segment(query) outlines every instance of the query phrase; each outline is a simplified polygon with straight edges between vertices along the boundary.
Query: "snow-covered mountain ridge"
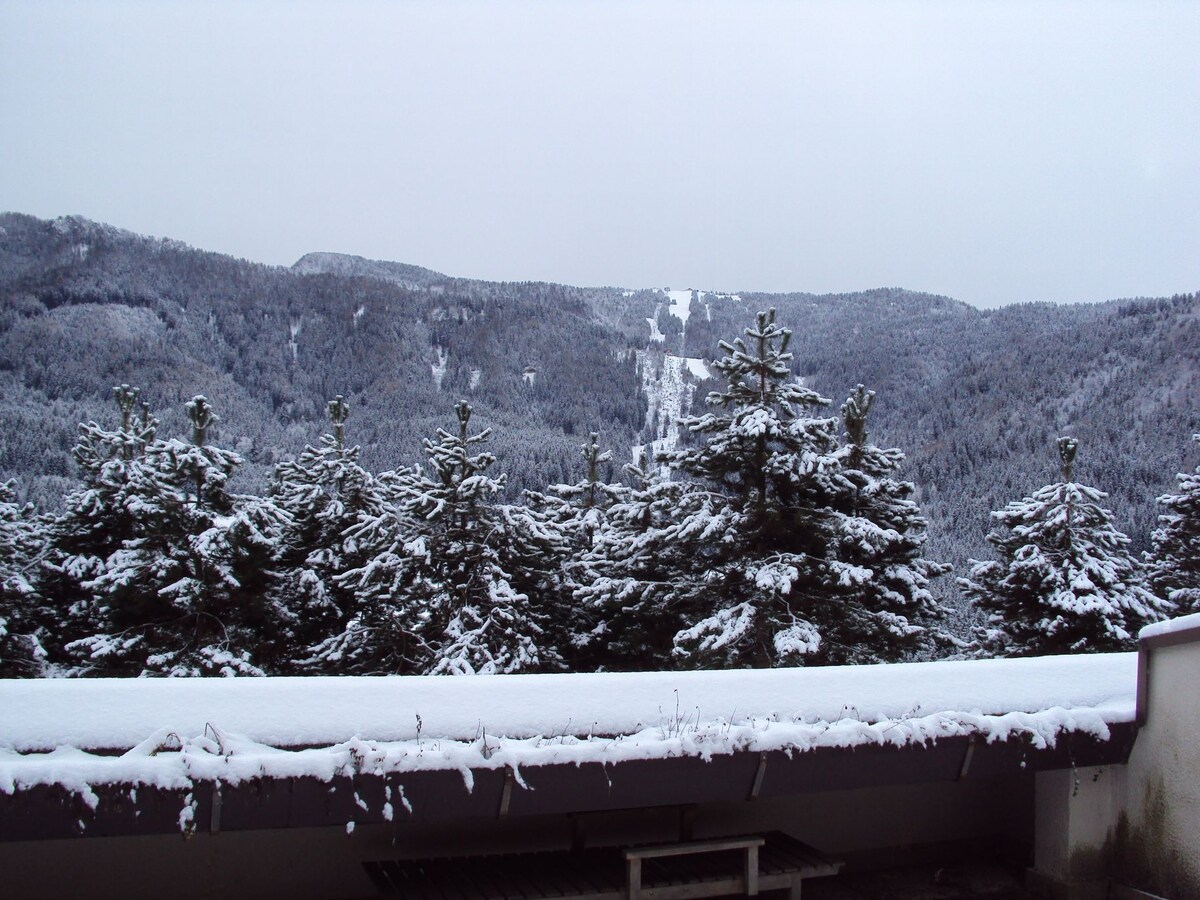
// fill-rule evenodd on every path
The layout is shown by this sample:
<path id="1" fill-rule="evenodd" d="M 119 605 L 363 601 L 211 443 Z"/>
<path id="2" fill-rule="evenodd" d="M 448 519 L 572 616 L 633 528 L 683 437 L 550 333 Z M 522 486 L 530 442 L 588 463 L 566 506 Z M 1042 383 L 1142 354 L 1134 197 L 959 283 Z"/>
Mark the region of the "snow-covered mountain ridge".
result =
<path id="1" fill-rule="evenodd" d="M 376 260 L 369 260 L 359 256 L 326 252 L 314 252 L 303 255 L 291 268 L 294 272 L 301 275 L 324 274 L 355 277 L 371 277 L 395 283 L 405 287 L 419 289 L 447 277 L 439 273 L 422 267 L 400 263 Z"/>

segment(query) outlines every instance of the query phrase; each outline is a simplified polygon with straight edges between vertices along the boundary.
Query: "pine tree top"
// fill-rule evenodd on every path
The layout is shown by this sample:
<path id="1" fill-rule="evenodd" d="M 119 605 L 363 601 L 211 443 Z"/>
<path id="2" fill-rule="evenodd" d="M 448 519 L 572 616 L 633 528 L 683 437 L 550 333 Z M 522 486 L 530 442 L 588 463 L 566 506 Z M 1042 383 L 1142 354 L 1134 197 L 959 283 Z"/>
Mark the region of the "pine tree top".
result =
<path id="1" fill-rule="evenodd" d="M 722 341 L 718 344 L 727 356 L 713 362 L 711 368 L 722 374 L 729 383 L 725 390 L 710 392 L 705 401 L 710 405 L 724 407 L 755 407 L 772 409 L 779 407 L 787 418 L 795 415 L 794 405 L 806 406 L 816 404 L 826 405 L 830 402 L 797 382 L 788 383 L 793 355 L 787 350 L 792 334 L 791 330 L 777 325 L 774 308 L 756 313 L 756 324 L 745 329 L 746 340 L 737 337 L 732 344 Z"/>
<path id="2" fill-rule="evenodd" d="M 344 426 L 349 416 L 350 408 L 343 396 L 339 394 L 327 403 L 327 413 L 334 428 L 333 439 L 338 450 L 343 449 L 345 442 L 345 431 Z"/>
<path id="3" fill-rule="evenodd" d="M 199 447 L 205 444 L 209 431 L 219 420 L 208 401 L 203 395 L 196 395 L 185 406 L 187 414 L 192 426 L 192 443 Z"/>

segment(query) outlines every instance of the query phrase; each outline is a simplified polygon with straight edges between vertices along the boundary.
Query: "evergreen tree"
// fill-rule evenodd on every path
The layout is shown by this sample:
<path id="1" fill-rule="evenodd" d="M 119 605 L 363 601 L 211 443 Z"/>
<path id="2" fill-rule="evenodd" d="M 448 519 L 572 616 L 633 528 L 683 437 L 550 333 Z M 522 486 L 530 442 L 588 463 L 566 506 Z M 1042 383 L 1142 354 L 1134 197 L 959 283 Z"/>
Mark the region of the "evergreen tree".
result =
<path id="1" fill-rule="evenodd" d="M 140 390 L 123 383 L 112 390 L 121 417 L 117 429 L 106 429 L 93 421 L 81 424 L 73 453 L 83 484 L 64 499 L 64 512 L 55 518 L 50 526 L 48 555 L 40 579 L 41 592 L 63 612 L 64 641 L 92 633 L 99 627 L 101 612 L 92 588 L 86 586 L 103 572 L 107 558 L 135 536 L 137 515 L 126 503 L 132 470 L 143 461 L 146 447 L 155 440 L 158 423 L 140 397 Z"/>
<path id="2" fill-rule="evenodd" d="M 600 450 L 598 433 L 592 431 L 587 442 L 580 447 L 586 466 L 584 479 L 573 484 L 555 484 L 548 488 L 549 496 L 531 493 L 531 497 L 562 527 L 577 556 L 592 548 L 596 535 L 603 525 L 608 509 L 627 494 L 628 489 L 625 485 L 609 483 L 602 479 L 601 468 L 607 464 L 611 469 L 612 451 Z"/>
<path id="3" fill-rule="evenodd" d="M 0 677 L 29 677 L 45 674 L 49 660 L 47 645 L 55 624 L 55 616 L 36 589 L 36 570 L 45 552 L 46 536 L 43 522 L 35 517 L 32 505 L 18 503 L 13 482 L 0 483 Z"/>
<path id="4" fill-rule="evenodd" d="M 537 661 L 522 667 L 543 671 L 562 671 L 577 655 L 579 630 L 586 621 L 571 600 L 570 579 L 565 569 L 571 558 L 569 535 L 542 510 L 527 504 L 509 503 L 493 506 L 496 516 L 494 548 L 502 575 L 527 599 L 514 607 L 518 618 L 513 631 L 515 641 L 523 641 L 526 633 L 536 642 Z"/>
<path id="5" fill-rule="evenodd" d="M 774 311 L 760 313 L 744 339 L 720 345 L 727 355 L 713 364 L 728 386 L 706 398 L 716 411 L 682 421 L 704 443 L 662 455 L 673 470 L 692 479 L 639 498 L 631 519 L 639 525 L 605 535 L 595 562 L 600 578 L 582 593 L 594 603 L 641 623 L 657 616 L 659 622 L 679 626 L 672 640 L 674 657 L 682 665 L 700 666 L 808 664 L 898 658 L 918 644 L 923 620 L 936 612 L 924 581 L 941 568 L 919 561 L 922 522 L 908 496 L 912 488 L 883 477 L 895 467 L 900 454 L 871 447 L 865 440 L 866 394 L 859 395 L 849 422 L 862 436 L 840 450 L 837 419 L 810 415 L 828 401 L 790 377 L 790 331 L 776 324 Z"/>
<path id="6" fill-rule="evenodd" d="M 1193 472 L 1177 474 L 1179 485 L 1177 492 L 1160 496 L 1157 502 L 1167 510 L 1159 518 L 1159 526 L 1152 534 L 1152 548 L 1148 555 L 1150 583 L 1159 596 L 1168 600 L 1180 611 L 1200 612 L 1200 465 Z M 1200 444 L 1200 434 L 1195 434 L 1192 439 Z"/>
<path id="7" fill-rule="evenodd" d="M 431 475 L 411 471 L 397 478 L 399 502 L 381 516 L 364 518 L 349 536 L 377 549 L 367 563 L 339 578 L 358 593 L 358 613 L 340 636 L 324 643 L 317 656 L 348 671 L 444 674 L 507 673 L 556 667 L 558 660 L 552 648 L 544 644 L 543 620 L 526 591 L 540 587 L 548 573 L 538 564 L 551 554 L 555 536 L 528 512 L 493 503 L 505 480 L 487 474 L 494 461 L 492 454 L 472 452 L 490 437 L 490 429 L 470 434 L 471 405 L 461 401 L 455 408 L 459 426 L 456 435 L 439 429 L 437 441 L 424 441 Z"/>
<path id="8" fill-rule="evenodd" d="M 726 390 L 709 394 L 706 403 L 720 410 L 682 421 L 691 433 L 707 440 L 701 447 L 680 450 L 666 457 L 673 468 L 698 479 L 709 490 L 687 494 L 678 535 L 686 541 L 700 538 L 688 556 L 695 567 L 689 575 L 690 591 L 680 608 L 691 624 L 675 637 L 675 654 L 689 664 L 705 666 L 738 664 L 759 667 L 823 660 L 822 623 L 830 618 L 828 584 L 843 580 L 836 562 L 826 557 L 830 536 L 828 507 L 838 488 L 837 419 L 811 417 L 810 412 L 830 402 L 791 378 L 790 330 L 777 326 L 773 310 L 759 314 L 743 340 L 719 344 L 727 355 L 711 366 L 727 380 Z"/>
<path id="9" fill-rule="evenodd" d="M 1114 527 L 1111 513 L 1100 505 L 1106 495 L 1095 488 L 1074 482 L 1071 477 L 1078 444 L 1072 437 L 1058 439 L 1062 480 L 991 514 L 1000 525 L 987 536 L 1001 558 L 996 561 L 974 562 L 969 578 L 959 580 L 965 596 L 988 614 L 987 624 L 976 633 L 983 654 L 1026 656 L 1056 653 L 1117 651 L 1131 648 L 1140 626 L 1161 618 L 1171 608 L 1142 587 L 1143 571 L 1128 549 L 1129 539 Z"/>
<path id="10" fill-rule="evenodd" d="M 835 614 L 822 618 L 821 633 L 829 658 L 846 663 L 893 661 L 932 649 L 930 630 L 945 614 L 928 589 L 930 578 L 946 574 L 951 568 L 922 558 L 927 526 L 913 498 L 914 486 L 893 477 L 905 457 L 900 449 L 883 449 L 870 443 L 866 422 L 876 395 L 859 384 L 841 408 L 845 432 L 843 445 L 834 455 L 841 467 L 840 490 L 833 508 L 833 535 L 827 554 L 840 563 L 837 582 L 829 585 L 831 596 L 838 597 Z"/>
<path id="11" fill-rule="evenodd" d="M 688 624 L 676 600 L 675 588 L 682 573 L 692 567 L 687 555 L 692 548 L 674 530 L 679 510 L 685 505 L 684 497 L 700 490 L 695 484 L 672 481 L 657 465 L 649 472 L 635 465 L 625 466 L 634 486 L 610 507 L 594 535 L 593 545 L 581 558 L 573 596 L 581 609 L 590 611 L 591 629 L 578 637 L 587 649 L 585 658 L 592 667 L 622 671 L 656 670 L 671 663 L 674 636 Z"/>
<path id="12" fill-rule="evenodd" d="M 592 575 L 586 561 L 599 535 L 605 528 L 610 509 L 630 492 L 628 486 L 603 481 L 602 466 L 611 468 L 612 452 L 600 450 L 598 433 L 592 432 L 580 449 L 586 465 L 584 478 L 576 483 L 551 485 L 545 494 L 527 491 L 526 496 L 531 510 L 541 514 L 542 526 L 553 530 L 560 555 L 557 560 L 548 560 L 560 576 L 550 580 L 555 595 L 542 594 L 549 617 L 548 628 L 552 642 L 572 670 L 591 670 L 605 663 L 595 632 L 599 624 L 594 604 L 576 601 L 575 594 L 584 585 L 590 583 Z"/>
<path id="13" fill-rule="evenodd" d="M 93 591 L 98 599 L 96 631 L 67 645 L 95 674 L 204 675 L 264 674 L 251 653 L 271 642 L 268 600 L 280 532 L 287 516 L 267 499 L 234 495 L 227 490 L 228 477 L 241 460 L 237 454 L 208 444 L 209 432 L 218 419 L 205 398 L 199 395 L 186 405 L 192 429 L 192 442 L 154 440 L 145 446 L 142 458 L 129 463 L 126 484 L 114 499 L 131 521 L 130 535 L 104 561 L 102 571 L 82 586 Z"/>
<path id="14" fill-rule="evenodd" d="M 321 436 L 321 447 L 306 446 L 297 459 L 277 465 L 269 496 L 289 517 L 282 550 L 276 607 L 281 617 L 281 659 L 285 667 L 301 665 L 314 647 L 344 631 L 355 611 L 355 592 L 339 580 L 339 576 L 365 562 L 358 540 L 348 534 L 364 518 L 376 519 L 387 511 L 391 497 L 384 484 L 359 465 L 360 447 L 345 445 L 345 425 L 351 409 L 340 394 L 326 405 L 333 433 Z"/>

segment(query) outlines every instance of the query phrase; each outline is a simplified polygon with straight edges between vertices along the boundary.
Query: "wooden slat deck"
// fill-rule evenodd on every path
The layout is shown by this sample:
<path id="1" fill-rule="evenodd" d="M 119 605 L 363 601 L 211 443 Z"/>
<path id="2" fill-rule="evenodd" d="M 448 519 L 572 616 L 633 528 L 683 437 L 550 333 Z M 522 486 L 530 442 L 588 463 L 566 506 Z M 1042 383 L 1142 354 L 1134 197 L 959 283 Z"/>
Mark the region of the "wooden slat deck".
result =
<path id="1" fill-rule="evenodd" d="M 363 866 L 380 894 L 415 900 L 548 900 L 555 897 L 576 900 L 625 900 L 630 890 L 626 878 L 626 852 L 619 847 L 421 860 L 366 861 Z M 644 900 L 682 900 L 742 893 L 746 891 L 745 853 L 736 849 L 663 856 L 653 855 L 654 846 L 635 850 L 642 858 L 640 897 Z M 841 863 L 832 861 L 813 848 L 780 832 L 768 833 L 758 853 L 758 892 L 789 888 L 792 898 L 798 898 L 803 879 L 833 875 L 841 869 Z"/>

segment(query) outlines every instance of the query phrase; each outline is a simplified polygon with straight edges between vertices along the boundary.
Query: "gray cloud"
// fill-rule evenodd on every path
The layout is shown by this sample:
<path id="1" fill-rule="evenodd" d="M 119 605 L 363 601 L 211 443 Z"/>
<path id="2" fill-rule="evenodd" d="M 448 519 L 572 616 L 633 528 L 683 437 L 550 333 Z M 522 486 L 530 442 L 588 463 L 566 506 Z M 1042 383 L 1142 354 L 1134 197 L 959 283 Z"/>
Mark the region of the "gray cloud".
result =
<path id="1" fill-rule="evenodd" d="M 309 250 L 341 250 L 485 278 L 745 290 L 848 290 L 891 284 L 952 295 L 980 305 L 1029 300 L 1071 301 L 1194 290 L 1200 285 L 1200 6 L 1193 3 L 475 3 L 2 3 L 0 14 L 0 208 L 50 215 L 75 213 L 266 262 L 288 263 Z"/>

